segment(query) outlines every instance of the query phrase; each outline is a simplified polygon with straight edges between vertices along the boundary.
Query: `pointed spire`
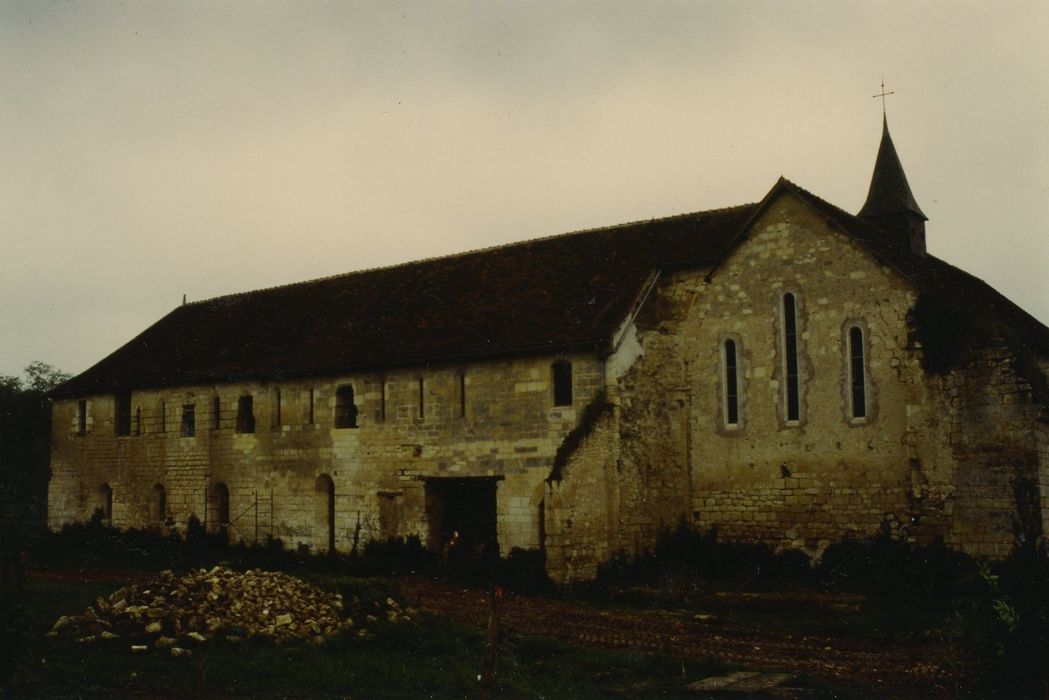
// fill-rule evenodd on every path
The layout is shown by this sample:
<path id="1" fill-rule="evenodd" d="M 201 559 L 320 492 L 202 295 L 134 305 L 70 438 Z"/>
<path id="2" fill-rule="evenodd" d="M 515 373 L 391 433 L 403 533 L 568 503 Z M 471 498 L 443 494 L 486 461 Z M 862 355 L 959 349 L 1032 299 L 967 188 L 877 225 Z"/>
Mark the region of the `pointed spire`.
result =
<path id="1" fill-rule="evenodd" d="M 906 212 L 916 215 L 923 221 L 928 220 L 919 207 L 911 191 L 887 126 L 887 117 L 883 116 L 883 133 L 866 202 L 857 216 L 868 218 L 896 215 Z"/>
<path id="2" fill-rule="evenodd" d="M 887 126 L 887 118 L 883 113 L 883 133 L 866 201 L 857 215 L 889 232 L 901 235 L 906 241 L 912 251 L 920 255 L 925 255 L 925 227 L 924 222 L 928 220 L 918 205 L 911 191 Z"/>

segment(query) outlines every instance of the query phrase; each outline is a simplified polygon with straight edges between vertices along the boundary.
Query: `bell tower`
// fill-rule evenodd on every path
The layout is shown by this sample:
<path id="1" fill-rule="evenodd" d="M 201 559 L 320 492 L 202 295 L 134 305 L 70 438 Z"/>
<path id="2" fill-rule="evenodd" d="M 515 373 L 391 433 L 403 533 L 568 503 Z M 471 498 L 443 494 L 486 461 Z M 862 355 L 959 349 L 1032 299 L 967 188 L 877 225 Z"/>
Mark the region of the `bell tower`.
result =
<path id="1" fill-rule="evenodd" d="M 857 215 L 890 234 L 914 253 L 920 255 L 926 255 L 925 223 L 928 219 L 921 210 L 912 193 L 892 140 L 887 124 L 887 118 L 883 115 L 883 133 L 866 201 Z"/>

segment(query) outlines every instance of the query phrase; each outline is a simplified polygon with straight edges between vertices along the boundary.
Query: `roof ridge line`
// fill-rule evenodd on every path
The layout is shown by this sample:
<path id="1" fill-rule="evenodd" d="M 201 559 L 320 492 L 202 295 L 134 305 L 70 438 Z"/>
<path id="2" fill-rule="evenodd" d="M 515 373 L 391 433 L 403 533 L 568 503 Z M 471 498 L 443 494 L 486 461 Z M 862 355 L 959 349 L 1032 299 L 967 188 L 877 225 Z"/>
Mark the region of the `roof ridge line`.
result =
<path id="1" fill-rule="evenodd" d="M 405 267 L 418 264 L 469 256 L 521 245 L 574 236 L 615 230 L 647 223 L 668 221 L 695 216 L 717 214 L 754 206 L 756 202 L 742 204 L 684 213 L 655 218 L 643 219 L 606 226 L 601 226 L 548 235 L 446 254 L 427 257 L 314 278 L 214 296 L 187 302 L 174 308 L 202 305 L 225 299 L 229 299 L 264 292 L 321 282 L 368 273 Z"/>

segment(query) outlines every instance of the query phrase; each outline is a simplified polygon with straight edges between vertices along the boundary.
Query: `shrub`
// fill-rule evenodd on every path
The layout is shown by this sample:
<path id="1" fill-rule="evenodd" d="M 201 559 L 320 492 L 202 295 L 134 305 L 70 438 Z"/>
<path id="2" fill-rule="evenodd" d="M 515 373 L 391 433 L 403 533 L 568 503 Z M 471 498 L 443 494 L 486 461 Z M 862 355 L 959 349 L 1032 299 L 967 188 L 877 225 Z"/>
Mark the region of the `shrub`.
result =
<path id="1" fill-rule="evenodd" d="M 794 550 L 776 552 L 770 545 L 759 543 L 733 543 L 719 541 L 716 528 L 700 534 L 682 522 L 676 529 L 664 531 L 653 550 L 631 560 L 620 554 L 598 569 L 598 585 L 615 582 L 640 581 L 650 584 L 660 584 L 671 578 L 683 576 L 687 578 L 757 584 L 806 582 L 809 578 L 809 559 L 804 553 Z"/>
<path id="2" fill-rule="evenodd" d="M 849 538 L 828 547 L 815 570 L 818 581 L 824 586 L 868 595 L 896 597 L 912 602 L 935 602 L 948 603 L 959 596 L 972 591 L 977 579 L 976 563 L 968 556 L 949 549 L 940 538 L 930 545 L 916 547 L 893 537 L 887 527 L 883 529 L 876 537 L 864 540 Z"/>

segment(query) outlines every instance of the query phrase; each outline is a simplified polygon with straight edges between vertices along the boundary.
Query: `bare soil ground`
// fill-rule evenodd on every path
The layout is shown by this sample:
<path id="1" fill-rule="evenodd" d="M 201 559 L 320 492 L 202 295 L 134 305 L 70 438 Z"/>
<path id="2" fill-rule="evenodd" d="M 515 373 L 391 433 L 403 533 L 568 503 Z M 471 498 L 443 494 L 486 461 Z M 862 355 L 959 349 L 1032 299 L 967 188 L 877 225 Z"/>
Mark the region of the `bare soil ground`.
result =
<path id="1" fill-rule="evenodd" d="M 684 659 L 711 660 L 733 667 L 784 671 L 861 688 L 865 694 L 898 697 L 931 697 L 949 695 L 959 680 L 960 662 L 948 644 L 935 640 L 905 643 L 868 641 L 842 637 L 797 635 L 757 631 L 719 619 L 698 619 L 690 613 L 658 610 L 601 609 L 568 600 L 510 594 L 500 603 L 502 625 L 519 634 L 549 637 L 568 643 L 662 654 Z M 490 595 L 482 589 L 468 588 L 451 582 L 411 576 L 398 581 L 405 598 L 418 609 L 474 627 L 486 626 L 491 608 Z"/>

